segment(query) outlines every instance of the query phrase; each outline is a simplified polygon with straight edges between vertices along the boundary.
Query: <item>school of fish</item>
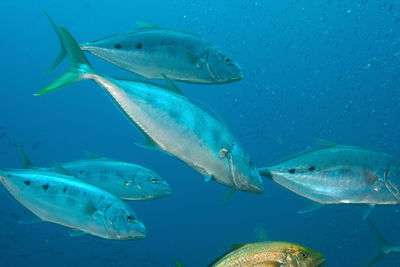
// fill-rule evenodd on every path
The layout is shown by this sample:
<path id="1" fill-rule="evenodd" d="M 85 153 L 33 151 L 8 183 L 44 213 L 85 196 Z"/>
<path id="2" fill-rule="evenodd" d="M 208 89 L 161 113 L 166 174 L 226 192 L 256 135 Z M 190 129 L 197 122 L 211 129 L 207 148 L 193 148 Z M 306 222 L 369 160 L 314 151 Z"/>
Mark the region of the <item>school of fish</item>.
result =
<path id="1" fill-rule="evenodd" d="M 65 57 L 69 59 L 70 67 L 67 72 L 38 91 L 35 95 L 42 95 L 83 80 L 92 80 L 102 88 L 111 101 L 142 134 L 145 140 L 143 146 L 165 152 L 183 162 L 202 175 L 207 183 L 212 180 L 230 188 L 229 197 L 236 190 L 257 194 L 264 192 L 262 176 L 313 202 L 311 207 L 300 212 L 309 212 L 324 204 L 360 204 L 368 207 L 365 219 L 375 205 L 396 205 L 400 203 L 400 158 L 384 153 L 357 147 L 340 145 L 321 140 L 316 147 L 264 167 L 257 168 L 250 157 L 224 123 L 190 101 L 172 81 L 203 84 L 221 84 L 239 81 L 244 77 L 239 65 L 214 44 L 194 34 L 143 22 L 138 22 L 138 29 L 79 44 L 67 30 L 59 26 L 46 14 L 60 42 L 60 50 L 48 72 L 54 70 Z M 26 209 L 27 217 L 19 222 L 28 223 L 39 221 L 53 222 L 71 229 L 71 236 L 87 234 L 107 239 L 122 240 L 135 240 L 145 238 L 147 232 L 145 226 L 126 201 L 141 201 L 168 197 L 171 193 L 171 188 L 163 178 L 152 170 L 135 164 L 97 156 L 91 153 L 84 159 L 55 164 L 50 167 L 38 167 L 33 164 L 17 142 L 16 146 L 20 154 L 22 169 L 0 169 L 0 181 L 9 194 Z M 322 266 L 326 261 L 321 253 L 296 243 L 286 242 L 267 241 L 255 243 L 233 245 L 231 250 L 212 262 L 209 266 L 262 266 L 315 267 Z M 86 59 L 84 52 L 88 52 L 141 77 L 137 80 L 114 78 L 98 73 Z M 390 246 L 372 223 L 366 220 L 378 244 L 377 251 L 368 263 L 369 267 L 377 262 L 386 254 L 400 251 L 398 247 Z M 145 79 L 163 79 L 167 85 L 156 84 Z M 173 260 L 176 266 L 183 266 L 177 260 Z"/>

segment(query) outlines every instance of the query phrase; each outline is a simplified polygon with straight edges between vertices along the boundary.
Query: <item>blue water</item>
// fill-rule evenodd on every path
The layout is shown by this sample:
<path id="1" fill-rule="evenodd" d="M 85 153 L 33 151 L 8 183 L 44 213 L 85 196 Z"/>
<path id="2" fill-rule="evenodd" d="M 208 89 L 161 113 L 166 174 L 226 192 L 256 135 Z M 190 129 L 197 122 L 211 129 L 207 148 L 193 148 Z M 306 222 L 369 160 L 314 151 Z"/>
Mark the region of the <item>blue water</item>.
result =
<path id="1" fill-rule="evenodd" d="M 261 196 L 238 192 L 225 204 L 219 204 L 227 188 L 214 182 L 205 183 L 201 176 L 181 162 L 163 153 L 142 148 L 136 145 L 143 140 L 139 133 L 120 113 L 97 85 L 88 80 L 36 98 L 34 93 L 68 68 L 66 60 L 52 75 L 44 75 L 57 51 L 58 42 L 42 10 L 46 10 L 58 24 L 67 28 L 80 43 L 135 28 L 136 19 L 196 33 L 217 44 L 240 64 L 245 74 L 244 81 L 218 86 L 179 84 L 182 91 L 195 103 L 207 103 L 222 117 L 258 166 L 266 165 L 313 145 L 313 136 L 343 144 L 359 146 L 399 155 L 400 125 L 400 1 L 334 1 L 326 0 L 234 1 L 230 0 L 110 1 L 20 1 L 3 0 L 0 4 L 1 43 L 0 138 L 0 168 L 20 168 L 17 152 L 9 143 L 19 141 L 37 166 L 83 158 L 83 151 L 90 151 L 108 157 L 140 164 L 154 170 L 167 180 L 174 192 L 168 199 L 129 203 L 148 228 L 148 238 L 140 241 L 111 241 L 89 236 L 70 237 L 66 228 L 48 223 L 24 225 L 16 223 L 24 210 L 4 192 L 0 194 L 0 266 L 172 266 L 171 258 L 177 258 L 186 266 L 205 266 L 229 248 L 229 244 L 254 242 L 262 239 L 298 242 L 323 253 L 327 260 L 326 266 L 361 266 L 374 251 L 375 242 L 362 216 L 363 208 L 359 206 L 328 206 L 309 214 L 302 215 L 295 212 L 304 207 L 304 199 L 265 179 L 265 191 Z M 400 244 L 400 220 L 399 207 L 376 207 L 370 217 L 391 244 Z M 89 60 L 98 72 L 125 77 L 133 75 L 89 54 Z M 385 257 L 377 266 L 400 266 L 400 254 Z"/>

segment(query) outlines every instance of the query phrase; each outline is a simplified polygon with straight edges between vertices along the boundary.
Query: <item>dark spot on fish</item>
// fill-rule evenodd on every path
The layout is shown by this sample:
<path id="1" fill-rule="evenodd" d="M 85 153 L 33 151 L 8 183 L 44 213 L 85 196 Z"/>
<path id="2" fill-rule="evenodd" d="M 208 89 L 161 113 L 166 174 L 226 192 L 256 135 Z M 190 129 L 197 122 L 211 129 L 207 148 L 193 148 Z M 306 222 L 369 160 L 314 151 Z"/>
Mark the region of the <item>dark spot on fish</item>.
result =
<path id="1" fill-rule="evenodd" d="M 28 186 L 31 184 L 31 181 L 27 180 L 26 181 L 25 179 L 24 184 Z"/>
<path id="2" fill-rule="evenodd" d="M 46 184 L 41 187 L 46 191 L 48 190 L 49 186 L 50 185 Z"/>
<path id="3" fill-rule="evenodd" d="M 87 194 L 87 192 L 85 190 L 83 193 L 83 196 L 86 196 Z"/>
<path id="4" fill-rule="evenodd" d="M 121 49 L 122 48 L 121 43 L 120 45 L 119 43 L 113 46 L 117 49 Z"/>
<path id="5" fill-rule="evenodd" d="M 83 174 L 84 172 L 84 170 L 80 170 L 79 173 L 79 174 Z"/>
<path id="6" fill-rule="evenodd" d="M 164 42 L 160 42 L 160 45 L 163 46 L 164 46 Z"/>
<path id="7" fill-rule="evenodd" d="M 229 58 L 225 58 L 225 62 L 228 63 L 232 62 L 231 61 L 231 59 Z"/>
<path id="8" fill-rule="evenodd" d="M 104 200 L 104 196 L 102 195 L 100 195 L 100 199 L 103 200 Z"/>
<path id="9" fill-rule="evenodd" d="M 67 189 L 67 187 L 64 187 L 63 190 L 64 193 L 66 193 Z"/>
<path id="10" fill-rule="evenodd" d="M 141 49 L 143 45 L 142 46 L 142 42 L 141 44 L 140 42 L 136 44 L 135 47 L 137 49 Z"/>
<path id="11" fill-rule="evenodd" d="M 315 166 L 311 166 L 309 169 L 309 171 L 314 171 L 316 169 Z"/>
<path id="12" fill-rule="evenodd" d="M 289 173 L 294 174 L 295 173 L 295 169 L 289 169 Z"/>

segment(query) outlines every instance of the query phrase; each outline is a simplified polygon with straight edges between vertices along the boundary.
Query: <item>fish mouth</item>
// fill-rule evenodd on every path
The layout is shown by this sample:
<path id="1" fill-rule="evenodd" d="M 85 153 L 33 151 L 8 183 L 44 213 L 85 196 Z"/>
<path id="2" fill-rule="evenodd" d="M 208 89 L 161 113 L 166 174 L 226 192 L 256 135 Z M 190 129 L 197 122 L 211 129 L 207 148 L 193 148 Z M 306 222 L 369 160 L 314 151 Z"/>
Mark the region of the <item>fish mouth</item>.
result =
<path id="1" fill-rule="evenodd" d="M 312 263 L 314 264 L 311 266 L 318 267 L 319 267 L 323 265 L 326 261 L 326 259 L 322 258 L 318 258 L 320 259 L 315 259 Z"/>

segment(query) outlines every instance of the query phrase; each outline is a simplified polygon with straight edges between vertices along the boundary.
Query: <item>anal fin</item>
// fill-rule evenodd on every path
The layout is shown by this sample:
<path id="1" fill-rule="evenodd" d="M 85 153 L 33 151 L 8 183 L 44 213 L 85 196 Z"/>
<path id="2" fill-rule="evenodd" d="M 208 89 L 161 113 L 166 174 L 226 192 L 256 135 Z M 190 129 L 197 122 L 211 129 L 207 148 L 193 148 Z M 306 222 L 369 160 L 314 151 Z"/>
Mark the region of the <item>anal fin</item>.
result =
<path id="1" fill-rule="evenodd" d="M 313 201 L 309 200 L 311 201 L 308 201 L 305 207 L 297 212 L 297 213 L 302 214 L 310 213 L 322 207 L 323 205 L 323 204 Z"/>
<path id="2" fill-rule="evenodd" d="M 72 229 L 69 231 L 69 235 L 72 237 L 82 236 L 87 234 L 87 233 L 77 229 Z"/>
<path id="3" fill-rule="evenodd" d="M 30 211 L 26 209 L 24 212 L 26 214 L 25 217 L 18 220 L 18 223 L 23 224 L 30 224 L 42 222 L 42 220 L 36 215 Z"/>

